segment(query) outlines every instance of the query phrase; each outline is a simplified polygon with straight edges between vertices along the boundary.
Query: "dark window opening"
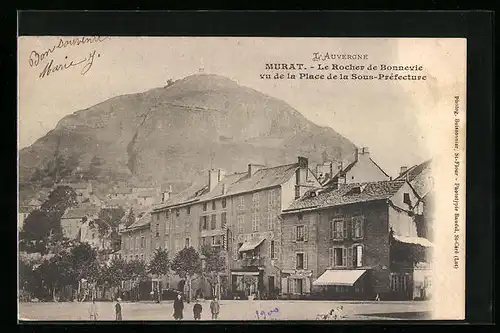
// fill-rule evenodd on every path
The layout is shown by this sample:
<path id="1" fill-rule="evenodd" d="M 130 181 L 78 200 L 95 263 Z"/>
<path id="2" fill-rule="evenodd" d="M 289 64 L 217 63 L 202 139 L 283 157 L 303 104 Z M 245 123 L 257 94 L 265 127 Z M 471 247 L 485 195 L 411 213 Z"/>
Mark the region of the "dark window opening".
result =
<path id="1" fill-rule="evenodd" d="M 222 204 L 222 208 L 226 208 L 226 198 L 223 198 L 222 201 L 221 206 Z"/>
<path id="2" fill-rule="evenodd" d="M 211 217 L 211 228 L 212 230 L 216 229 L 217 225 L 216 224 L 216 216 L 214 213 Z"/>
<path id="3" fill-rule="evenodd" d="M 213 201 L 212 202 L 212 210 L 216 210 L 216 204 L 215 200 Z"/>
<path id="4" fill-rule="evenodd" d="M 335 266 L 343 266 L 343 249 L 341 248 L 335 248 L 334 251 Z"/>
<path id="5" fill-rule="evenodd" d="M 206 211 L 207 209 L 207 204 L 205 201 L 203 204 L 203 211 Z"/>
<path id="6" fill-rule="evenodd" d="M 296 269 L 304 269 L 304 254 L 302 253 L 297 253 L 296 256 Z"/>

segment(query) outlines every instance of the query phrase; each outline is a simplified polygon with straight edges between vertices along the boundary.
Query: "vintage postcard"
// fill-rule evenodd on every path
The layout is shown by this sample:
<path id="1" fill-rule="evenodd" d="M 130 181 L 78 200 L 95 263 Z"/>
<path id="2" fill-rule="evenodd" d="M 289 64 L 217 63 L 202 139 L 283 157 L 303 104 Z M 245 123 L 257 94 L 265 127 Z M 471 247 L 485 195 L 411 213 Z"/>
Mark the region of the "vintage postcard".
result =
<path id="1" fill-rule="evenodd" d="M 465 319 L 465 257 L 466 39 L 440 38 L 324 38 L 41 36 L 18 38 L 18 134 L 19 149 L 18 252 L 18 320 L 124 320 L 202 320 L 361 320 Z"/>

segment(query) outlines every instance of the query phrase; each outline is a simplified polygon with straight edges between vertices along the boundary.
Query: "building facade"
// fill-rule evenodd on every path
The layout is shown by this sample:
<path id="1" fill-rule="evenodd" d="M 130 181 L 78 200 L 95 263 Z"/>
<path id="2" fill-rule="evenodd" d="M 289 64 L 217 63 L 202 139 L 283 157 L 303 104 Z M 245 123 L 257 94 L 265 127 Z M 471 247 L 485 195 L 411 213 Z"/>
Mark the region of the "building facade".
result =
<path id="1" fill-rule="evenodd" d="M 407 181 L 382 181 L 356 184 L 346 184 L 338 187 L 312 191 L 293 203 L 290 209 L 284 211 L 282 224 L 283 236 L 281 284 L 282 294 L 291 298 L 309 296 L 342 299 L 373 299 L 378 295 L 383 299 L 407 299 L 413 297 L 413 281 L 421 279 L 422 274 L 431 272 L 416 268 L 429 262 L 428 249 L 432 245 L 427 239 L 419 237 L 414 216 L 422 213 L 422 206 L 419 202 L 419 197 Z M 420 255 L 418 260 L 414 260 L 413 251 Z"/>
<path id="2" fill-rule="evenodd" d="M 169 198 L 153 210 L 151 226 L 154 246 L 168 249 L 171 257 L 185 247 L 191 246 L 199 251 L 203 245 L 220 247 L 228 252 L 227 271 L 224 275 L 228 285 L 228 294 L 257 294 L 262 295 L 279 286 L 279 275 L 281 240 L 280 216 L 282 209 L 288 207 L 294 200 L 313 188 L 318 188 L 320 184 L 309 168 L 307 159 L 300 157 L 297 163 L 275 167 L 249 164 L 247 172 L 226 175 L 223 170 L 209 170 L 207 184 L 198 188 L 194 188 L 173 198 Z M 201 279 L 193 282 L 193 287 L 208 291 L 206 286 Z"/>
<path id="3" fill-rule="evenodd" d="M 99 208 L 91 205 L 86 205 L 84 204 L 77 207 L 67 209 L 61 218 L 61 229 L 63 237 L 70 239 L 76 239 L 80 240 L 81 228 L 83 223 L 97 219 L 99 211 Z"/>

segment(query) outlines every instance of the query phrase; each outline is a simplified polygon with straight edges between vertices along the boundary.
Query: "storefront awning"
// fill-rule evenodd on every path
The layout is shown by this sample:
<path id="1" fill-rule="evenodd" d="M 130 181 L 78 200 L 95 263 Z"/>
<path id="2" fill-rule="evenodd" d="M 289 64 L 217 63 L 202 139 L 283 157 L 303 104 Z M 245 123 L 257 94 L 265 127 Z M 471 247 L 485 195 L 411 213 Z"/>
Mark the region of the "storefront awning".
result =
<path id="1" fill-rule="evenodd" d="M 430 241 L 425 238 L 419 237 L 407 237 L 403 236 L 393 235 L 394 239 L 399 242 L 409 244 L 419 245 L 425 247 L 433 247 L 433 245 Z"/>
<path id="2" fill-rule="evenodd" d="M 253 250 L 262 243 L 265 239 L 266 238 L 255 238 L 251 240 L 244 243 L 243 244 L 239 249 L 239 252 L 244 252 L 248 251 Z"/>
<path id="3" fill-rule="evenodd" d="M 318 279 L 313 282 L 313 285 L 318 286 L 327 286 L 331 285 L 346 286 L 353 286 L 356 281 L 367 271 L 365 270 L 326 270 Z"/>

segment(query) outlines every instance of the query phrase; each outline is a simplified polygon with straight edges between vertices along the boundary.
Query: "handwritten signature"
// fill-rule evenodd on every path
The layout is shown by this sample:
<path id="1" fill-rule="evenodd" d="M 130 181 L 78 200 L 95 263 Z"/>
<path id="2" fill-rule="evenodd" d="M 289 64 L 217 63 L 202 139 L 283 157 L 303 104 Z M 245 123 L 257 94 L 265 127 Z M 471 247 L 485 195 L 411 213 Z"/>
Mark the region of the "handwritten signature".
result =
<path id="1" fill-rule="evenodd" d="M 53 53 L 57 50 L 66 48 L 72 46 L 77 46 L 85 44 L 99 43 L 104 41 L 110 37 L 79 37 L 65 40 L 60 38 L 59 42 L 53 45 L 53 46 L 42 52 L 38 52 L 34 50 L 30 53 L 29 59 L 29 63 L 30 67 L 36 67 L 46 59 Z"/>
<path id="2" fill-rule="evenodd" d="M 267 319 L 271 319 L 273 314 L 273 313 L 277 313 L 279 312 L 278 308 L 276 308 L 267 312 L 262 310 L 259 312 L 257 309 L 256 314 L 257 320 L 261 319 L 265 320 Z"/>
<path id="3" fill-rule="evenodd" d="M 78 61 L 67 61 L 67 56 L 65 57 L 66 61 L 63 63 L 54 63 L 54 59 L 51 59 L 45 66 L 43 70 L 39 73 L 39 78 L 42 79 L 51 74 L 58 72 L 64 71 L 73 67 L 75 67 L 83 64 L 81 71 L 81 75 L 85 75 L 92 67 L 95 59 L 100 57 L 100 54 L 94 50 L 88 54 L 90 55 Z"/>

